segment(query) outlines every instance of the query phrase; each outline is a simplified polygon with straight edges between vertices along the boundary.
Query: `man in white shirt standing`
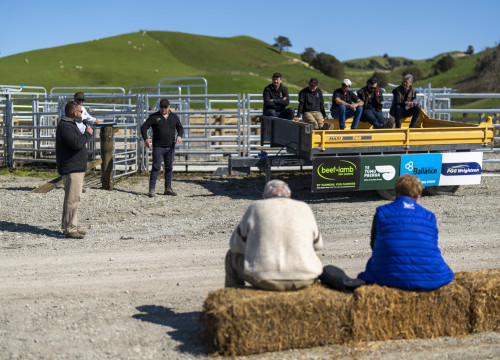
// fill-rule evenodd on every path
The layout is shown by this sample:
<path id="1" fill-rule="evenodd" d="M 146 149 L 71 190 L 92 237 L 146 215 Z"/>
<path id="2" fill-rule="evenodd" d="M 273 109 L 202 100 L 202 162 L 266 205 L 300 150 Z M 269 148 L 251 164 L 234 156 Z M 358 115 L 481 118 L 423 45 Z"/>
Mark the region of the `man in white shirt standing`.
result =
<path id="1" fill-rule="evenodd" d="M 96 119 L 95 117 L 91 116 L 85 108 L 83 104 L 85 100 L 85 96 L 83 92 L 76 92 L 74 96 L 74 101 L 75 101 L 81 105 L 82 114 L 81 115 L 82 121 L 80 122 L 76 122 L 78 128 L 82 134 L 84 133 L 87 125 L 85 124 L 92 125 L 100 123 L 100 120 Z"/>
<path id="2" fill-rule="evenodd" d="M 225 287 L 245 287 L 245 281 L 258 288 L 275 291 L 297 290 L 313 284 L 315 280 L 323 272 L 322 263 L 315 252 L 323 247 L 323 241 L 313 213 L 309 206 L 304 202 L 291 199 L 291 191 L 285 182 L 276 179 L 268 182 L 265 186 L 262 200 L 255 201 L 249 206 L 242 219 L 232 234 L 225 262 Z"/>
<path id="3" fill-rule="evenodd" d="M 78 103 L 81 107 L 81 117 L 80 121 L 76 121 L 75 123 L 82 134 L 84 134 L 86 130 L 87 125 L 89 126 L 100 123 L 100 120 L 96 119 L 95 117 L 91 116 L 85 108 L 83 104 L 85 100 L 85 96 L 83 92 L 76 92 L 74 95 L 74 101 Z M 81 192 L 86 193 L 86 189 L 84 187 Z"/>

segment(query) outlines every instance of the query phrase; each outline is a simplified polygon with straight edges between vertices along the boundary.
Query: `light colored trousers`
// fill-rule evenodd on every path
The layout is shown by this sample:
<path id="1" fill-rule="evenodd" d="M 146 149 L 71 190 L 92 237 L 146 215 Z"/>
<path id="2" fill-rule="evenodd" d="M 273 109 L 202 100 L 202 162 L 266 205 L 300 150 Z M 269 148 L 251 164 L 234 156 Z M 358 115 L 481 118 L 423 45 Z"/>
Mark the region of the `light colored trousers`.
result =
<path id="1" fill-rule="evenodd" d="M 314 125 L 314 129 L 320 129 L 323 127 L 324 123 L 323 116 L 321 112 L 319 111 L 310 111 L 308 112 L 304 112 L 302 115 L 304 121 L 310 124 Z"/>
<path id="2" fill-rule="evenodd" d="M 61 228 L 63 233 L 65 234 L 77 232 L 77 213 L 81 198 L 85 173 L 86 172 L 80 172 L 78 173 L 72 173 L 62 176 L 64 185 L 65 194 L 63 206 L 63 210 Z"/>
<path id="3" fill-rule="evenodd" d="M 265 280 L 259 281 L 244 273 L 244 255 L 229 250 L 226 255 L 225 264 L 226 275 L 225 278 L 225 287 L 230 287 L 241 288 L 245 287 L 245 281 L 258 288 L 273 291 L 288 291 L 301 289 L 311 285 L 315 282 L 315 279 L 309 280 Z"/>

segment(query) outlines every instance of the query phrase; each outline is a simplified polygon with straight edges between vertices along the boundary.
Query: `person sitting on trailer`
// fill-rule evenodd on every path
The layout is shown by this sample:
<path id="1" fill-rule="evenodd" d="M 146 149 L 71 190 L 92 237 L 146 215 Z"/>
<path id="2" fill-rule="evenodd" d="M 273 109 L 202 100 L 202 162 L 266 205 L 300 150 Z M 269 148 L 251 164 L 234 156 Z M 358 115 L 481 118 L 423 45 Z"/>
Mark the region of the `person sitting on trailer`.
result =
<path id="1" fill-rule="evenodd" d="M 293 120 L 295 112 L 295 108 L 286 108 L 289 104 L 289 95 L 288 88 L 282 85 L 282 77 L 281 73 L 277 72 L 272 75 L 272 83 L 265 87 L 263 94 L 264 107 L 263 108 L 263 116 L 270 116 Z"/>
<path id="2" fill-rule="evenodd" d="M 324 100 L 322 92 L 320 88 L 318 88 L 318 79 L 311 77 L 308 87 L 303 88 L 299 93 L 299 105 L 297 113 L 297 120 L 303 115 L 304 121 L 313 125 L 315 130 L 328 130 L 332 129 L 332 126 L 324 121 L 327 117 L 324 107 Z"/>
<path id="3" fill-rule="evenodd" d="M 438 231 L 435 214 L 416 203 L 421 197 L 423 187 L 419 178 L 410 174 L 404 174 L 395 182 L 395 190 L 396 198 L 392 203 L 378 207 L 372 223 L 371 238 L 370 245 L 372 249 L 372 255 L 367 264 L 364 272 L 357 276 L 365 282 L 407 290 L 431 290 L 436 289 L 452 281 L 454 274 L 442 257 L 438 244 Z"/>
<path id="4" fill-rule="evenodd" d="M 363 110 L 363 102 L 352 92 L 348 90 L 351 86 L 351 81 L 348 79 L 344 79 L 341 85 L 341 88 L 336 89 L 333 94 L 331 112 L 332 117 L 339 120 L 340 131 L 345 129 L 345 120 L 352 116 L 353 120 L 351 125 L 351 129 L 357 129 Z"/>
<path id="5" fill-rule="evenodd" d="M 413 77 L 410 73 L 404 76 L 402 84 L 393 90 L 393 99 L 389 114 L 395 118 L 395 128 L 401 128 L 401 118 L 412 116 L 409 128 L 415 128 L 419 116 L 422 108 L 420 107 L 415 88 L 412 87 Z"/>
<path id="6" fill-rule="evenodd" d="M 291 192 L 287 184 L 283 181 L 275 179 L 266 183 L 263 194 L 263 200 L 257 200 L 250 205 L 239 224 L 232 233 L 229 244 L 230 248 L 227 253 L 225 261 L 225 287 L 244 287 L 246 282 L 260 289 L 279 291 L 297 290 L 313 284 L 318 276 L 322 273 L 322 263 L 315 252 L 323 247 L 322 237 L 311 208 L 304 202 L 291 199 Z"/>
<path id="7" fill-rule="evenodd" d="M 373 77 L 367 80 L 366 86 L 358 90 L 357 93 L 358 98 L 364 103 L 362 116 L 360 121 L 368 122 L 373 125 L 374 128 L 377 129 L 383 128 L 386 122 L 382 112 L 383 100 L 383 95 L 381 89 L 377 87 L 377 78 Z"/>

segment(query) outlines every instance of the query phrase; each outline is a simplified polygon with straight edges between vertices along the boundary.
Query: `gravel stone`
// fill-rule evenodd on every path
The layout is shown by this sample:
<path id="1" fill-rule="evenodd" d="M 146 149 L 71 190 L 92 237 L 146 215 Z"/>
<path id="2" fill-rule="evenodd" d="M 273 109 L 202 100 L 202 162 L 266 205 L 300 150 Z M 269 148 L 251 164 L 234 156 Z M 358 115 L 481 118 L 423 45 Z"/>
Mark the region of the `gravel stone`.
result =
<path id="1" fill-rule="evenodd" d="M 201 325 L 197 319 L 208 292 L 224 286 L 224 259 L 230 235 L 250 203 L 260 198 L 264 185 L 264 176 L 210 179 L 204 174 L 175 172 L 173 182 L 177 197 L 159 195 L 154 198 L 147 197 L 148 181 L 147 176 L 134 176 L 115 182 L 113 191 L 101 190 L 96 181 L 86 181 L 89 187 L 83 196 L 79 211 L 79 224 L 88 232 L 83 240 L 65 239 L 60 232 L 63 192 L 61 186 L 46 194 L 33 194 L 28 191 L 50 180 L 0 175 L 0 359 L 211 359 L 200 339 Z M 453 196 L 424 196 L 419 203 L 436 214 L 440 233 L 439 244 L 445 260 L 454 271 L 476 270 L 500 267 L 499 217 L 500 175 L 491 173 L 483 177 L 480 185 L 462 186 Z M 373 192 L 310 194 L 310 173 L 273 172 L 273 178 L 281 178 L 290 183 L 293 198 L 308 202 L 316 217 L 325 242 L 321 258 L 324 265 L 331 264 L 341 267 L 352 277 L 363 271 L 370 254 L 369 237 L 372 218 L 376 207 L 388 203 Z M 464 337 L 376 342 L 292 350 L 241 357 L 250 359 L 500 359 L 500 333 L 480 333 Z M 158 191 L 164 188 L 160 181 Z"/>

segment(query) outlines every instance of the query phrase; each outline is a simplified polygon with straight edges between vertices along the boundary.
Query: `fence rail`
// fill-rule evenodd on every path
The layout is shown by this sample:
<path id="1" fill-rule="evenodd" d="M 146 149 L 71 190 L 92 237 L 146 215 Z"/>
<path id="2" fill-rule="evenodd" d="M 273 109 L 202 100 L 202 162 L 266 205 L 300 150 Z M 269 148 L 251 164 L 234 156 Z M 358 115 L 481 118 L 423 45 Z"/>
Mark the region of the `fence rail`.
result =
<path id="1" fill-rule="evenodd" d="M 131 88 L 127 94 L 123 88 L 87 88 L 57 87 L 48 91 L 39 87 L 20 87 L 0 85 L 0 165 L 11 167 L 19 163 L 55 163 L 55 133 L 58 119 L 62 116 L 66 102 L 72 99 L 75 92 L 85 90 L 87 110 L 96 118 L 116 123 L 117 131 L 114 138 L 113 174 L 115 178 L 136 172 L 149 171 L 150 152 L 144 145 L 140 132 L 140 127 L 151 113 L 155 112 L 160 99 L 168 96 L 174 112 L 180 117 L 185 133 L 182 144 L 176 150 L 176 164 L 185 166 L 187 171 L 189 165 L 201 166 L 227 163 L 227 156 L 256 156 L 262 149 L 271 154 L 279 151 L 260 144 L 260 125 L 257 119 L 262 112 L 262 94 L 208 94 L 206 80 L 202 78 L 160 79 L 157 85 Z M 451 107 L 451 99 L 500 99 L 500 94 L 458 94 L 448 89 L 438 91 L 429 87 L 420 88 L 418 93 L 423 109 L 433 117 L 449 119 L 456 114 L 478 114 L 477 118 L 458 118 L 468 122 L 480 122 L 487 113 L 494 117 L 496 135 L 495 140 L 500 142 L 499 132 L 500 108 L 462 109 Z M 90 157 L 94 160 L 100 151 L 99 132 L 95 131 L 89 146 Z M 393 94 L 384 94 L 384 116 L 388 117 Z M 290 106 L 298 107 L 298 94 L 290 94 Z M 193 84 L 163 84 L 174 80 L 192 80 Z M 331 94 L 324 94 L 327 113 L 331 106 Z M 494 158 L 487 161 L 500 162 Z M 497 146 L 493 152 L 500 152 Z"/>

